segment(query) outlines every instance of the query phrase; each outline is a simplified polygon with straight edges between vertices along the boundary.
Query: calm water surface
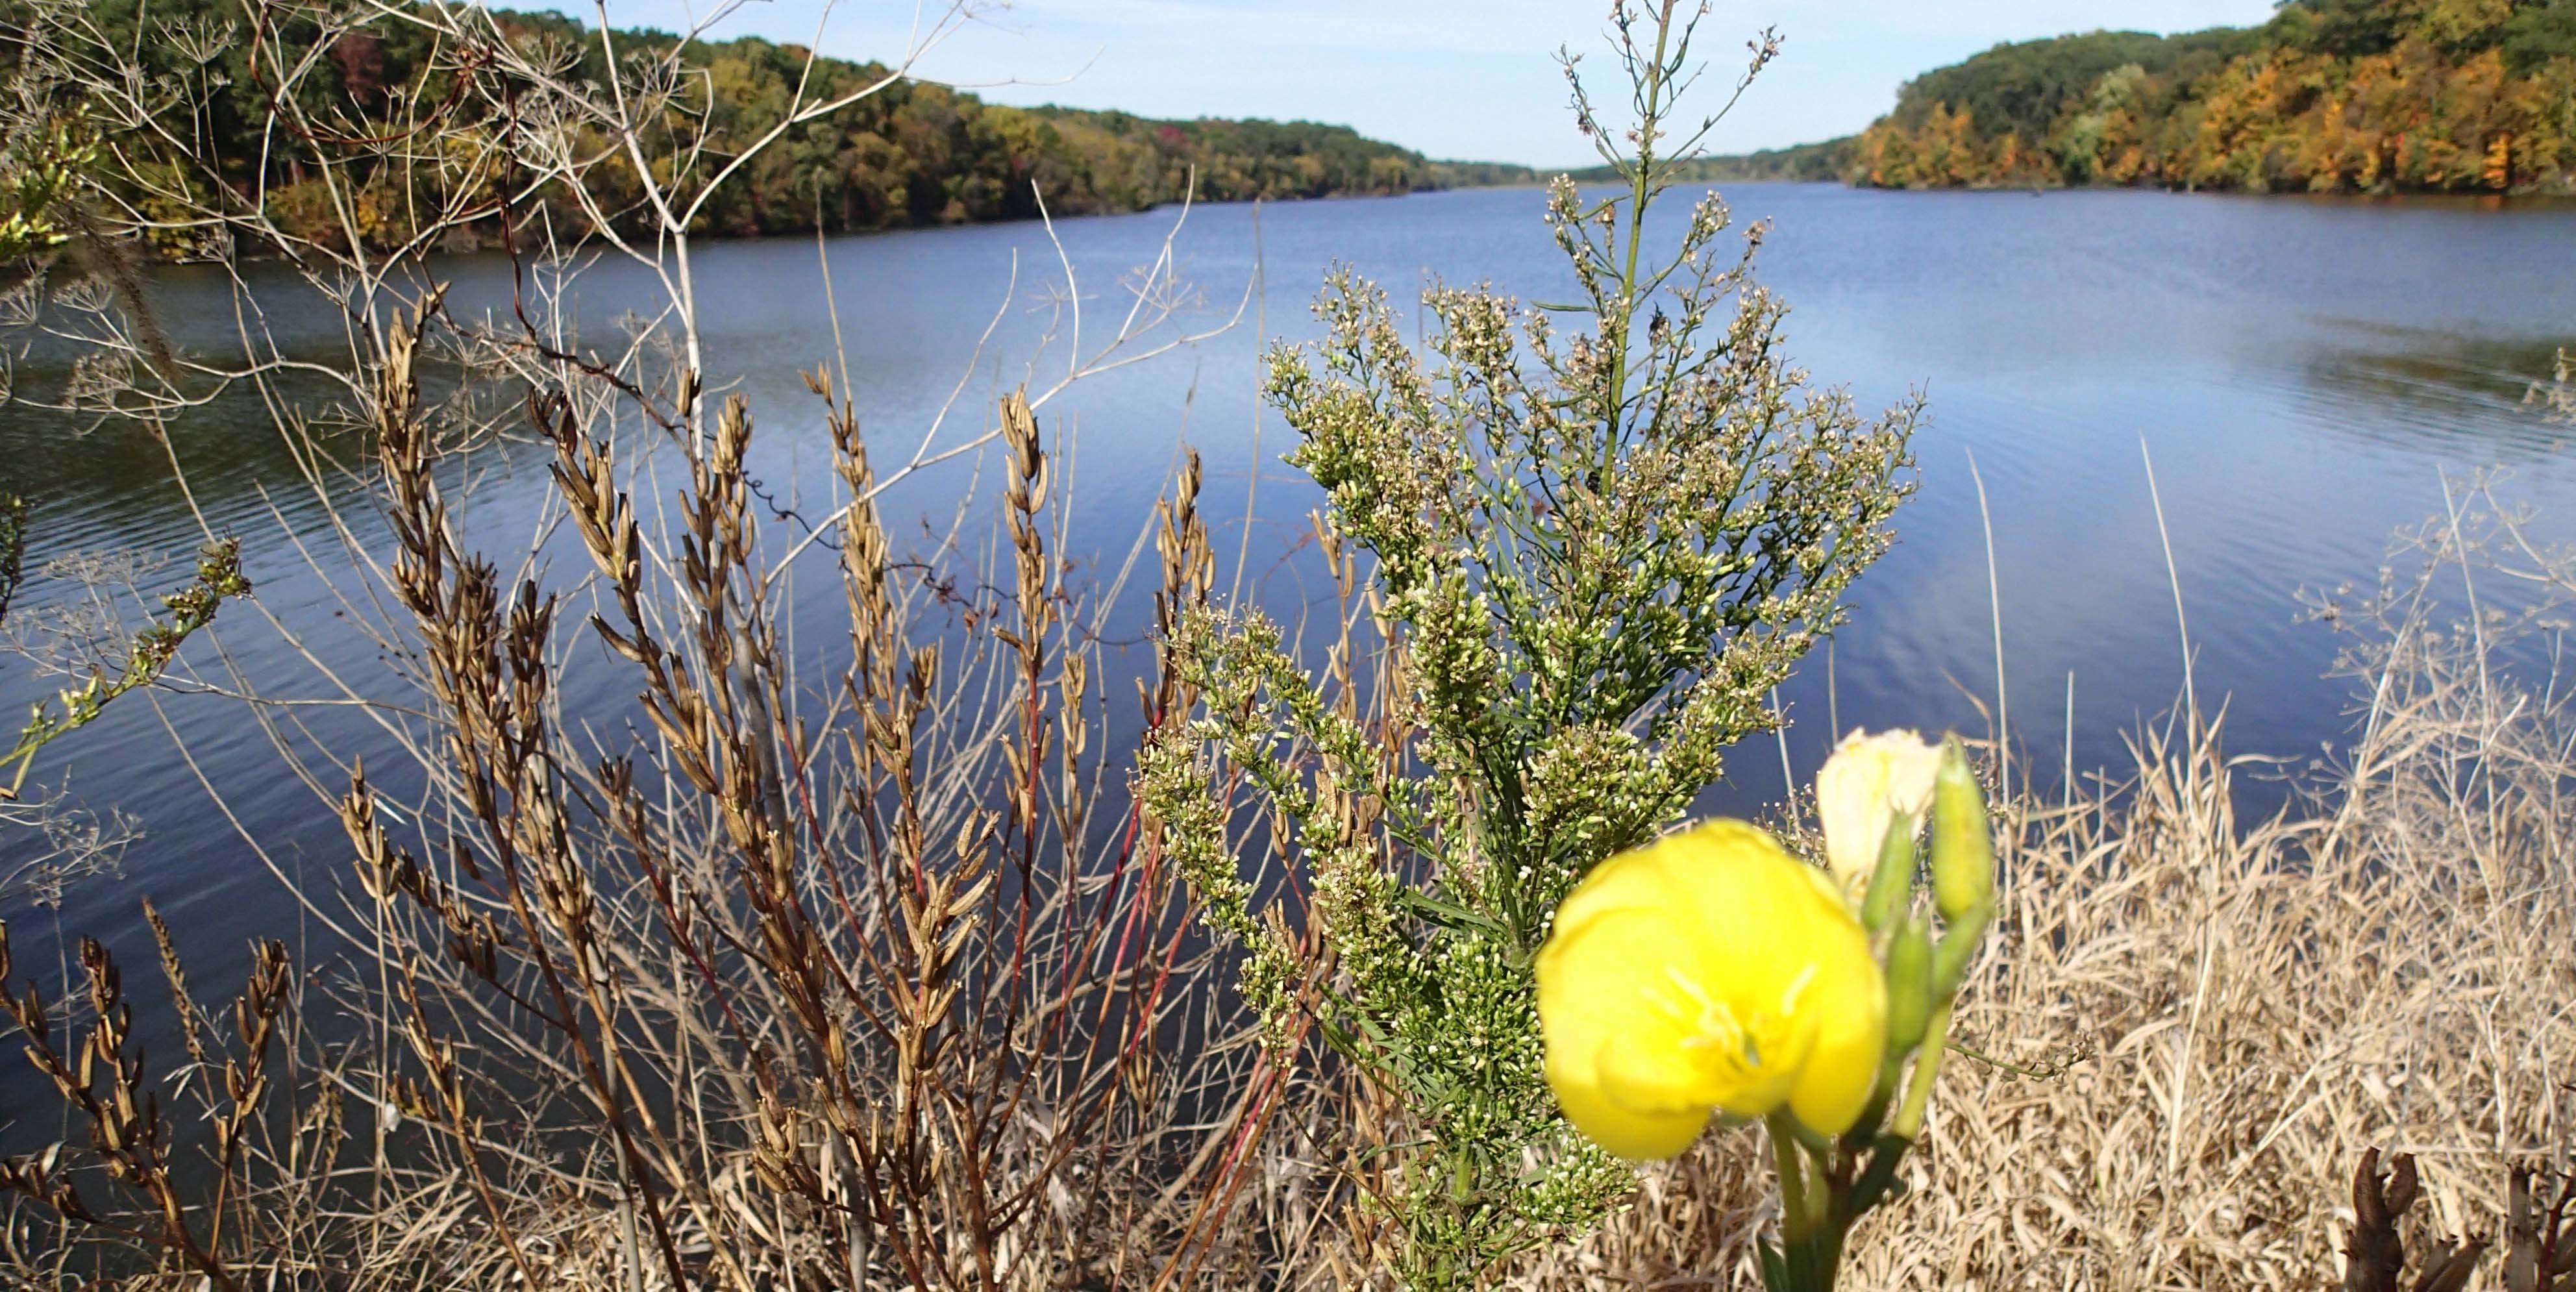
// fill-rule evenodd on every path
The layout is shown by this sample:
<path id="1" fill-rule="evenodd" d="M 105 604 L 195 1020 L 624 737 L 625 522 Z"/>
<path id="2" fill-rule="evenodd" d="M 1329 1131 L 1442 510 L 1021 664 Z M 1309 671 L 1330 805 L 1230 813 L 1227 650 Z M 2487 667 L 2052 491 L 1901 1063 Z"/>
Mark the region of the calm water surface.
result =
<path id="1" fill-rule="evenodd" d="M 2058 767 L 2071 674 L 2076 765 L 2119 765 L 2121 734 L 2172 705 L 2183 679 L 2171 588 L 2140 446 L 2152 452 L 2204 696 L 2228 695 L 2235 749 L 2311 757 L 2346 729 L 2345 685 L 2323 679 L 2336 639 L 2296 616 L 2298 590 L 2374 578 L 2390 529 L 2440 511 L 2442 479 L 2500 464 L 2558 532 L 2576 488 L 2575 436 L 2521 406 L 2525 387 L 2576 334 L 2576 211 L 2109 193 L 1885 194 L 1821 186 L 1745 185 L 1729 191 L 1739 218 L 1773 220 L 1761 277 L 1791 302 L 1790 352 L 1822 381 L 1846 383 L 1866 408 L 1925 391 L 1921 494 L 1899 517 L 1900 545 L 1859 587 L 1849 628 L 1783 693 L 1800 777 L 1823 755 L 1832 723 L 1985 729 L 1996 677 L 1987 559 L 1972 457 L 1988 498 L 2015 735 L 2037 766 Z M 1250 571 L 1266 601 L 1288 608 L 1312 585 L 1285 553 L 1317 498 L 1276 460 L 1286 429 L 1255 407 L 1255 360 L 1264 336 L 1312 336 L 1304 305 L 1328 264 L 1347 260 L 1407 301 L 1428 275 L 1547 298 L 1566 286 L 1531 190 L 1193 211 L 1178 241 L 1183 273 L 1205 293 L 1197 323 L 1221 320 L 1265 266 L 1254 309 L 1231 334 L 1076 387 L 1050 409 L 1073 434 L 1074 556 L 1116 570 L 1187 438 L 1205 453 L 1221 549 L 1243 533 L 1245 488 L 1261 469 Z M 314 795 L 346 786 L 337 759 L 381 741 L 349 709 L 282 709 L 255 716 L 219 696 L 133 699 L 38 768 L 94 807 L 131 813 L 145 833 L 124 858 L 125 882 L 76 889 L 61 914 L 66 926 L 129 929 L 138 891 L 173 914 L 213 981 L 247 936 L 310 930 L 244 834 L 289 873 L 342 874 L 347 842 Z M 1049 319 L 1042 287 L 1057 257 L 1041 227 L 1005 226 L 843 239 L 829 249 L 856 396 L 880 462 L 905 451 L 961 376 L 969 423 L 1027 369 Z M 176 445 L 212 524 L 243 536 L 261 605 L 236 608 L 187 657 L 208 677 L 229 663 L 282 695 L 329 695 L 280 630 L 344 676 L 366 678 L 375 649 L 346 630 L 347 606 L 304 569 L 304 553 L 390 550 L 367 517 L 335 532 L 257 407 L 237 402 L 181 428 Z M 795 373 L 832 353 L 815 245 L 785 240 L 703 247 L 698 258 L 711 372 L 736 374 L 762 426 L 757 472 L 782 499 L 825 496 L 829 445 Z M 0 409 L 0 484 L 41 504 L 30 570 L 75 554 L 184 550 L 197 531 L 158 446 L 135 431 Z M 1083 276 L 1090 341 L 1125 306 L 1119 276 L 1153 259 L 1173 212 L 1064 223 L 1063 248 Z M 479 462 L 473 531 L 500 550 L 527 551 L 543 463 L 498 452 Z M 216 351 L 232 316 L 223 283 L 198 270 L 162 279 L 162 307 L 181 341 Z M 1768 738 L 1739 751 L 1721 802 L 1744 809 L 1777 798 L 1781 754 Z M 334 347 L 338 329 L 280 276 L 270 324 L 295 344 Z M 647 300 L 642 283 L 610 266 L 584 282 L 581 309 L 594 327 Z M 505 301 L 506 265 L 468 258 L 447 266 L 466 309 Z M 596 665 L 568 691 L 578 706 L 623 716 L 631 684 Z M 818 577 L 799 599 L 801 638 L 828 644 L 840 594 Z M 934 515 L 976 478 L 964 461 L 919 480 L 908 505 Z M 24 706 L 40 689 L 15 660 L 0 666 L 0 702 Z M 18 364 L 21 387 L 61 381 L 61 365 L 39 351 Z M 312 785 L 279 765 L 272 737 L 303 752 Z M 31 588 L 22 616 L 63 601 L 66 583 Z M 1131 595 L 1119 613 L 1132 637 L 1143 605 Z M 199 776 L 224 792 L 233 816 L 218 813 Z"/>

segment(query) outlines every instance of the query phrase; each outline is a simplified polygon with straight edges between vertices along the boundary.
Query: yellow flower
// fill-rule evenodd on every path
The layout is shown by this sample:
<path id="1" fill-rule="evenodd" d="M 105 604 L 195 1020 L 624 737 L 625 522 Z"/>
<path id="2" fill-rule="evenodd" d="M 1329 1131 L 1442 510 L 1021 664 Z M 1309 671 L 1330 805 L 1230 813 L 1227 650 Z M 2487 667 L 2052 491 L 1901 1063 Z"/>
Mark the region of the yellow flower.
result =
<path id="1" fill-rule="evenodd" d="M 1816 791 L 1828 862 L 1848 892 L 1860 894 L 1876 867 L 1890 823 L 1902 818 L 1904 828 L 1911 830 L 1931 801 L 1941 750 L 1910 730 L 1893 730 L 1873 736 L 1857 729 L 1841 742 L 1817 774 Z"/>
<path id="2" fill-rule="evenodd" d="M 1720 820 L 1603 862 L 1566 900 L 1534 964 L 1547 1078 L 1569 1120 L 1604 1148 L 1630 1159 L 1670 1158 L 1690 1145 L 1716 1109 L 1745 1118 L 1765 1116 L 1785 1105 L 1809 1128 L 1834 1135 L 1852 1126 L 1873 1089 L 1885 1043 L 1886 989 L 1864 933 L 1829 877 L 1786 854 L 1767 833 L 1740 822 Z"/>

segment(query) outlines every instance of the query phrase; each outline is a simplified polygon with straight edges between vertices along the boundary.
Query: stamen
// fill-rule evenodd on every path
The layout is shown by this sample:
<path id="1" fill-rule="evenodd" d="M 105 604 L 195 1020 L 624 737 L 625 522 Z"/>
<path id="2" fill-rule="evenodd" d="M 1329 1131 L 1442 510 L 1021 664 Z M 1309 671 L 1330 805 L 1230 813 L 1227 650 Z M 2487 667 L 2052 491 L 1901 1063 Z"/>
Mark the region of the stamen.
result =
<path id="1" fill-rule="evenodd" d="M 1696 981 L 1684 973 L 1678 965 L 1667 963 L 1663 966 L 1667 977 L 1699 1006 L 1703 1012 L 1717 1008 L 1716 1004 Z"/>
<path id="2" fill-rule="evenodd" d="M 1667 978 L 1699 1008 L 1695 1034 L 1680 1041 L 1683 1048 L 1696 1050 L 1716 1047 L 1731 1061 L 1737 1061 L 1744 1044 L 1744 1030 L 1728 1005 L 1709 996 L 1703 988 L 1676 965 L 1667 964 L 1664 968 Z"/>
<path id="3" fill-rule="evenodd" d="M 1794 1016 L 1799 998 L 1817 975 L 1818 966 L 1811 962 L 1796 977 L 1784 992 L 1779 1012 L 1784 1017 Z"/>

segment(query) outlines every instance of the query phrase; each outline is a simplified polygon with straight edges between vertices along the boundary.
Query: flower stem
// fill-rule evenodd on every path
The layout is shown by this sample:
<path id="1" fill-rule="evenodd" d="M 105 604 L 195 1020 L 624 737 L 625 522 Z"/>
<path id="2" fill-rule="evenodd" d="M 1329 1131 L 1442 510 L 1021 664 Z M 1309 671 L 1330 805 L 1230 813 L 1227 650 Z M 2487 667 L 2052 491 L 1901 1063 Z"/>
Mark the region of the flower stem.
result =
<path id="1" fill-rule="evenodd" d="M 1805 1175 L 1794 1133 L 1786 1124 L 1789 1114 L 1775 1111 L 1768 1120 L 1769 1135 L 1782 1197 L 1782 1227 L 1784 1248 L 1794 1248 L 1803 1244 L 1812 1225 L 1812 1214 L 1806 1194 Z"/>
<path id="2" fill-rule="evenodd" d="M 1908 1141 L 1916 1140 L 1920 1134 L 1932 1088 L 1946 1050 L 1947 1030 L 1951 1020 L 1952 1008 L 1947 1002 L 1935 1011 L 1915 1060 L 1913 1075 L 1906 1089 L 1903 1103 L 1890 1127 L 1892 1133 Z"/>
<path id="3" fill-rule="evenodd" d="M 1767 1122 L 1782 1199 L 1781 1226 L 1777 1292 L 1832 1292 L 1840 1242 L 1831 1210 L 1833 1201 L 1821 1161 L 1812 1180 L 1807 1172 L 1797 1127 L 1790 1113 L 1783 1111 L 1772 1114 Z"/>

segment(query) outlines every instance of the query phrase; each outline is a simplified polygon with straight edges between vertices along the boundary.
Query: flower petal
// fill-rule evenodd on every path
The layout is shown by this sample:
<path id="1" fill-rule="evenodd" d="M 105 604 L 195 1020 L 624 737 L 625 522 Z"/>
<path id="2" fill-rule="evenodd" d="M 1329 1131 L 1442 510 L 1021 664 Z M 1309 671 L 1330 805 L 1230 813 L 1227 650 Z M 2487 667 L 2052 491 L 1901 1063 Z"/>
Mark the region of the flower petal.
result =
<path id="1" fill-rule="evenodd" d="M 1551 1073 L 1550 1083 L 1568 1120 L 1601 1147 L 1619 1157 L 1639 1161 L 1672 1158 L 1688 1148 L 1709 1122 L 1711 1110 L 1705 1107 L 1674 1112 L 1640 1112 L 1618 1103 L 1588 1084 L 1560 1081 Z"/>
<path id="2" fill-rule="evenodd" d="M 1908 829 L 1928 807 L 1941 750 L 1910 730 L 1893 730 L 1874 735 L 1856 729 L 1838 745 L 1816 776 L 1817 805 L 1830 866 L 1846 888 L 1858 893 L 1874 871 L 1888 828 L 1901 820 Z"/>
<path id="3" fill-rule="evenodd" d="M 1886 987 L 1863 935 L 1855 927 L 1849 940 L 1820 930 L 1820 944 L 1815 948 L 1818 973 L 1801 1005 L 1816 1027 L 1811 1048 L 1790 1096 L 1790 1110 L 1809 1128 L 1831 1136 L 1850 1130 L 1873 1091 L 1886 1054 Z"/>
<path id="4" fill-rule="evenodd" d="M 1885 988 L 1866 936 L 1831 877 L 1787 854 L 1770 835 L 1743 822 L 1720 820 L 1603 862 L 1564 903 L 1534 965 L 1547 1078 L 1569 1120 L 1595 1141 L 1626 1158 L 1668 1157 L 1688 1147 L 1716 1108 L 1750 1118 L 1787 1105 L 1808 1125 L 1831 1134 L 1849 1129 L 1874 1088 L 1885 1044 Z"/>
<path id="5" fill-rule="evenodd" d="M 1675 967 L 1689 962 L 1695 953 L 1684 930 L 1669 917 L 1670 903 L 1654 910 L 1614 909 L 1564 924 L 1541 950 L 1536 968 L 1538 1006 L 1550 1082 L 1569 1082 L 1645 1112 L 1669 1112 L 1696 1107 L 1704 1111 L 1712 1101 L 1684 1043 L 1696 1032 L 1698 1008 L 1675 978 Z"/>
<path id="6" fill-rule="evenodd" d="M 1692 857 L 1692 885 L 1705 954 L 1712 962 L 1703 977 L 1741 1020 L 1775 1019 L 1774 1042 L 1792 1051 L 1764 1056 L 1765 1064 L 1717 1100 L 1726 1111 L 1743 1116 L 1766 1115 L 1785 1098 L 1803 1123 L 1826 1134 L 1850 1128 L 1875 1086 L 1885 1039 L 1885 984 L 1865 934 L 1832 877 L 1786 853 L 1769 834 L 1742 822 L 1719 821 L 1673 837 L 1660 846 Z"/>

